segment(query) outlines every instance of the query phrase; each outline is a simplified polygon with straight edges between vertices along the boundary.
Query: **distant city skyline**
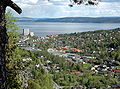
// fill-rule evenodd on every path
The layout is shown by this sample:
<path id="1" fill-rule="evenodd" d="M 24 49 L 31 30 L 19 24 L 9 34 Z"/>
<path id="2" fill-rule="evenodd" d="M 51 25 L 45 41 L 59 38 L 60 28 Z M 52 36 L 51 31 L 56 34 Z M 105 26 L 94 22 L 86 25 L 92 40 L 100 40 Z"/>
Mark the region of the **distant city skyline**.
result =
<path id="1" fill-rule="evenodd" d="M 69 0 L 49 0 L 51 1 L 43 0 L 12 0 L 15 2 L 23 9 L 23 13 L 20 16 L 15 13 L 16 12 L 12 10 L 13 13 L 15 17 L 24 17 L 41 18 L 53 18 L 70 17 L 117 17 L 115 16 L 120 17 L 120 0 L 101 0 L 102 2 L 98 3 L 100 4 L 96 6 L 92 6 L 78 5 L 78 6 L 76 5 L 73 7 L 72 8 L 67 5 L 71 3 L 70 2 Z"/>

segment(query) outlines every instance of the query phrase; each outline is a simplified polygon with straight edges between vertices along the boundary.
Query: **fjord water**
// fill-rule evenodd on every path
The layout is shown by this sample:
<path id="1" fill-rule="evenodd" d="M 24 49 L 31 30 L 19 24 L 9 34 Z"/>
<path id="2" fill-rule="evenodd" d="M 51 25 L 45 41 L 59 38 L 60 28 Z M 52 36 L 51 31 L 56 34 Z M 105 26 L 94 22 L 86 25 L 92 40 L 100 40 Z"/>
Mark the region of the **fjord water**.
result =
<path id="1" fill-rule="evenodd" d="M 22 29 L 27 28 L 29 28 L 31 32 L 33 32 L 36 34 L 34 35 L 41 36 L 45 36 L 51 34 L 62 34 L 67 33 L 82 32 L 90 31 L 99 30 L 107 30 L 115 28 L 120 28 L 120 23 L 66 23 L 62 22 L 64 23 L 52 22 L 16 22 L 20 28 L 21 29 L 17 32 L 22 33 Z"/>

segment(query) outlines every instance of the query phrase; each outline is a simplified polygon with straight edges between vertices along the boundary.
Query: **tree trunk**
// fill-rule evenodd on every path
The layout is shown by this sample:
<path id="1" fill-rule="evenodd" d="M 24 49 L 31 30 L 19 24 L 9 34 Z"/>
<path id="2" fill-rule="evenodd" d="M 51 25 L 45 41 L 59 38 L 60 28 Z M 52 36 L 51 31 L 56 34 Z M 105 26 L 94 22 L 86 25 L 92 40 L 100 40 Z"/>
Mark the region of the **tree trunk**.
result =
<path id="1" fill-rule="evenodd" d="M 9 6 L 14 9 L 14 10 L 20 14 L 22 12 L 21 8 L 16 5 L 15 3 L 10 0 L 0 0 L 0 89 L 6 89 L 6 85 L 7 77 L 6 72 L 7 74 L 6 69 L 6 50 L 5 46 L 8 42 L 8 37 L 6 27 L 5 12 L 7 6 Z"/>
<path id="2" fill-rule="evenodd" d="M 5 85 L 6 87 L 5 83 L 6 85 L 6 77 L 7 79 L 6 74 L 6 66 L 5 68 L 6 63 L 6 61 L 5 63 L 6 57 L 5 46 L 8 40 L 7 39 L 8 37 L 7 36 L 6 29 L 5 24 L 6 26 L 5 16 L 5 12 L 6 6 L 5 6 L 3 1 L 0 1 L 0 89 L 6 89 Z"/>
<path id="3" fill-rule="evenodd" d="M 6 55 L 5 46 L 8 40 L 8 37 L 6 32 L 6 28 L 2 27 L 0 27 L 0 89 L 6 89 L 5 86 L 7 78 L 6 75 L 6 60 L 5 62 L 6 58 Z"/>

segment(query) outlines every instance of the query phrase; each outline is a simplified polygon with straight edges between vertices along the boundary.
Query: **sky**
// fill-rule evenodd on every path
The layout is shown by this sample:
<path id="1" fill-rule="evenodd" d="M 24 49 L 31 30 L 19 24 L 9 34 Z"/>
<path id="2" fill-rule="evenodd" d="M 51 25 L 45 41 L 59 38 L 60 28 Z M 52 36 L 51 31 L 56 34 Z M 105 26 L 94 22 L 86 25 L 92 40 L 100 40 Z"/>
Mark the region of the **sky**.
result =
<path id="1" fill-rule="evenodd" d="M 72 7 L 72 8 L 68 6 L 70 3 L 70 1 L 68 0 L 49 0 L 51 1 L 45 0 L 11 0 L 13 1 L 19 5 L 22 9 L 23 10 L 22 14 L 18 15 L 15 11 L 11 10 L 13 13 L 15 17 L 24 17 L 41 18 L 53 18 L 70 17 L 117 17 L 115 16 L 120 17 L 120 0 L 100 0 L 102 1 L 98 4 L 100 5 L 94 6 L 77 5 L 76 5 Z"/>

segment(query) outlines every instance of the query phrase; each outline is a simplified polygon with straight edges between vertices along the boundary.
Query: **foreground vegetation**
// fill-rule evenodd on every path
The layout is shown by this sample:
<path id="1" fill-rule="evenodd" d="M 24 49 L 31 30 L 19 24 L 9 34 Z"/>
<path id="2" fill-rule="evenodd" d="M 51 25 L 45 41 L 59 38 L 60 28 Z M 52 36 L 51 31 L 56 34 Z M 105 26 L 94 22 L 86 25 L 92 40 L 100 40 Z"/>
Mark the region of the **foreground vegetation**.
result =
<path id="1" fill-rule="evenodd" d="M 28 51 L 18 48 L 18 44 L 17 44 L 18 39 L 18 35 L 19 35 L 17 32 L 18 28 L 14 22 L 15 21 L 16 21 L 12 16 L 12 15 L 9 11 L 6 15 L 7 21 L 7 26 L 6 26 L 8 30 L 9 41 L 7 45 L 6 44 L 7 58 L 6 62 L 7 61 L 6 65 L 7 71 L 7 89 L 52 89 L 52 84 L 51 80 L 52 82 L 50 75 L 45 72 L 42 68 L 41 66 L 35 66 L 39 64 L 41 59 L 40 58 L 38 59 L 34 54 L 34 52 L 30 51 Z M 29 58 L 33 60 L 23 61 L 23 59 L 26 59 Z"/>

